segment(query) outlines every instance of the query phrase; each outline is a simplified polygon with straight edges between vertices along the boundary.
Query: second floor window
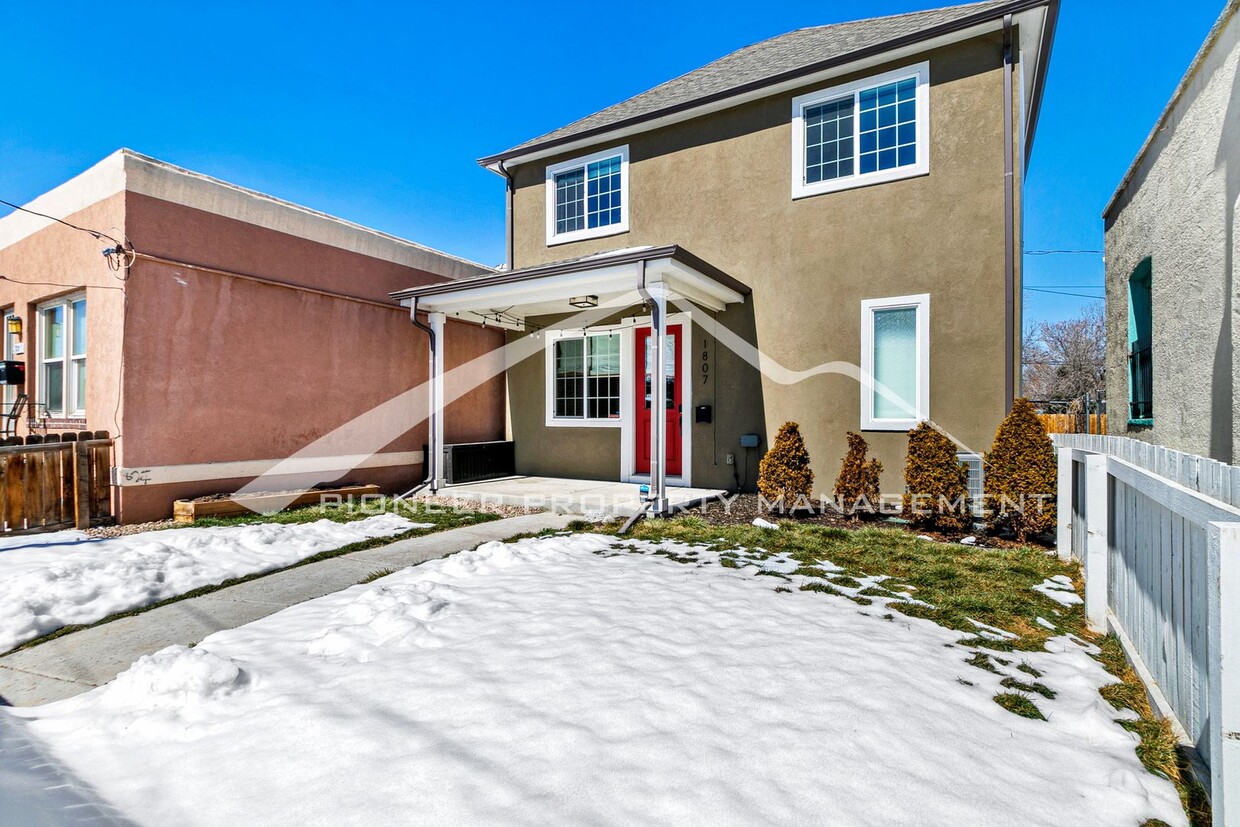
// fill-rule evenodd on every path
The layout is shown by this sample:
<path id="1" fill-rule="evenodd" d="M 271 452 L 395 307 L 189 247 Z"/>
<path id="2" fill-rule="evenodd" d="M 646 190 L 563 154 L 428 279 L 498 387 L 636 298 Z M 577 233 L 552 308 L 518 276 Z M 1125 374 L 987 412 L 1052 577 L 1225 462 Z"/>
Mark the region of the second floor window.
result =
<path id="1" fill-rule="evenodd" d="M 793 143 L 792 196 L 797 198 L 925 174 L 929 171 L 928 121 L 929 117 L 928 62 L 910 68 L 801 96 L 793 100 Z"/>
<path id="2" fill-rule="evenodd" d="M 624 232 L 628 230 L 628 150 L 626 146 L 549 166 L 547 170 L 547 244 L 555 244 Z"/>
<path id="3" fill-rule="evenodd" d="M 1130 406 L 1129 425 L 1148 426 L 1153 424 L 1152 376 L 1152 260 L 1147 258 L 1135 269 L 1129 281 L 1128 363 Z"/>
<path id="4" fill-rule="evenodd" d="M 39 307 L 38 324 L 38 401 L 49 417 L 85 416 L 87 343 L 86 324 L 86 299 L 79 295 L 50 302 Z"/>

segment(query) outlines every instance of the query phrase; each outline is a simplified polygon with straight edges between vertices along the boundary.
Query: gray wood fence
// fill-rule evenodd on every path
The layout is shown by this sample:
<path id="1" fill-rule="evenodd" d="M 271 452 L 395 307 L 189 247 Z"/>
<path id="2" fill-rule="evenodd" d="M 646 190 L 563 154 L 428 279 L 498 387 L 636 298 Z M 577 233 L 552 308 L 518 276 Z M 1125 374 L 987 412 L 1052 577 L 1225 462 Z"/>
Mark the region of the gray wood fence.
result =
<path id="1" fill-rule="evenodd" d="M 1240 507 L 1239 468 L 1117 436 L 1055 435 L 1059 467 L 1059 554 L 1081 561 L 1086 580 L 1085 610 L 1093 628 L 1116 633 L 1151 692 L 1157 707 L 1204 764 L 1216 824 L 1240 825 Z"/>

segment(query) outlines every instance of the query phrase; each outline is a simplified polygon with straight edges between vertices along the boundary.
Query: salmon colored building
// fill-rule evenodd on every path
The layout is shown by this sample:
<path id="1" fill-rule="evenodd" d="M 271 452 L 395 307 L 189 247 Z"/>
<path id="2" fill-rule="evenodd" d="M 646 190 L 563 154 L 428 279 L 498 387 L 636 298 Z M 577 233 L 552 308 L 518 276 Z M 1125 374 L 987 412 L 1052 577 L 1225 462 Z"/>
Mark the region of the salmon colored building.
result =
<path id="1" fill-rule="evenodd" d="M 0 220 L 0 305 L 5 360 L 25 362 L 25 384 L 4 386 L 5 412 L 25 393 L 29 400 L 15 424 L 17 434 L 107 430 L 115 439 L 113 505 L 121 523 L 168 517 L 174 499 L 243 489 L 280 490 L 339 481 L 376 483 L 389 492 L 404 491 L 423 478 L 429 339 L 390 294 L 395 290 L 487 274 L 489 268 L 426 247 L 121 149 L 80 175 Z M 457 396 L 444 415 L 446 438 L 454 443 L 503 439 L 505 404 L 503 368 L 485 369 L 504 341 L 500 331 L 454 322 L 445 357 L 447 369 L 469 362 L 494 377 Z"/>

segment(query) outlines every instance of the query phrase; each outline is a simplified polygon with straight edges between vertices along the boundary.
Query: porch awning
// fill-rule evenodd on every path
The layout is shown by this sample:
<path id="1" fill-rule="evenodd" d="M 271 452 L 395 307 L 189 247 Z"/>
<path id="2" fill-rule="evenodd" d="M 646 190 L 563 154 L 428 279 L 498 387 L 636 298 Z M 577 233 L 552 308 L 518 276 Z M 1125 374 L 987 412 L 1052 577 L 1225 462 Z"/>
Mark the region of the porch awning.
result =
<path id="1" fill-rule="evenodd" d="M 416 306 L 417 310 L 522 330 L 528 317 L 574 312 L 570 300 L 583 297 L 597 302 L 599 307 L 622 308 L 640 300 L 640 292 L 660 284 L 668 297 L 685 299 L 707 309 L 720 311 L 730 304 L 743 303 L 751 288 L 677 245 L 628 248 L 545 265 L 402 290 L 390 294 L 405 306 Z"/>

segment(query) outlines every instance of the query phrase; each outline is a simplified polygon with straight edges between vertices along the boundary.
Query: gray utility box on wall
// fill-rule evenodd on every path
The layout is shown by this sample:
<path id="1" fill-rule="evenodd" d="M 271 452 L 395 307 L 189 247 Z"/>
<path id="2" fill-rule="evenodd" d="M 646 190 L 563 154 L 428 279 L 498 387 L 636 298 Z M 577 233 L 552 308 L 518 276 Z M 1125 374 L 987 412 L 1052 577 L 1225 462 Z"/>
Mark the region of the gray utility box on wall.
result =
<path id="1" fill-rule="evenodd" d="M 0 385 L 16 385 L 25 383 L 25 366 L 24 362 L 18 361 L 0 361 Z"/>

